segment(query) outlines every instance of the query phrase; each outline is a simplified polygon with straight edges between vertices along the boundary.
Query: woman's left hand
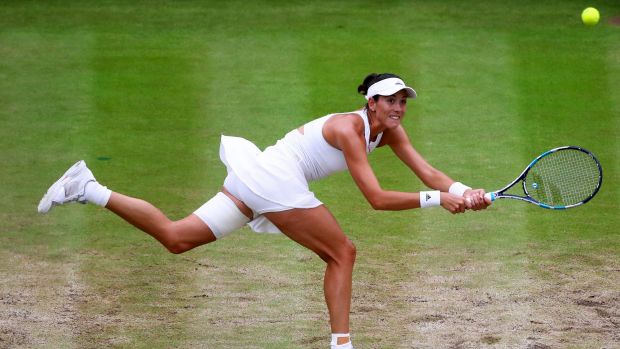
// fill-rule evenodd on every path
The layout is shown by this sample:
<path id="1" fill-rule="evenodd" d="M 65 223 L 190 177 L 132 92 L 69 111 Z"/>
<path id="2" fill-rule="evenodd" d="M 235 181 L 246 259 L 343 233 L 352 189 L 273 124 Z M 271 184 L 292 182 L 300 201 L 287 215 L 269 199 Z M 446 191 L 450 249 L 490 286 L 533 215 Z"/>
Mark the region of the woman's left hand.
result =
<path id="1" fill-rule="evenodd" d="M 491 201 L 485 198 L 485 193 L 484 189 L 472 189 L 465 191 L 464 196 L 466 200 L 466 205 L 468 209 L 476 211 L 480 210 L 485 209 L 491 204 Z"/>

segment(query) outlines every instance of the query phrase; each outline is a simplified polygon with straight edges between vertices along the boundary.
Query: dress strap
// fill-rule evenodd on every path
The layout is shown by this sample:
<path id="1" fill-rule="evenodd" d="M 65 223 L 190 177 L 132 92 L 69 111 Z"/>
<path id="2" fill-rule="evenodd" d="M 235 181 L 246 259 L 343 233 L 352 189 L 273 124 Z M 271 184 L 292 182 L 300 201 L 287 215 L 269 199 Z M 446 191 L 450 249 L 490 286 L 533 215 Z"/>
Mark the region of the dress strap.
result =
<path id="1" fill-rule="evenodd" d="M 380 143 L 382 136 L 383 133 L 379 133 L 377 136 L 375 141 L 373 142 L 370 141 L 370 126 L 366 109 L 365 108 L 354 112 L 355 113 L 361 117 L 364 122 L 365 129 L 364 129 L 366 145 L 367 145 L 367 153 L 369 153 L 374 150 L 379 143 Z"/>

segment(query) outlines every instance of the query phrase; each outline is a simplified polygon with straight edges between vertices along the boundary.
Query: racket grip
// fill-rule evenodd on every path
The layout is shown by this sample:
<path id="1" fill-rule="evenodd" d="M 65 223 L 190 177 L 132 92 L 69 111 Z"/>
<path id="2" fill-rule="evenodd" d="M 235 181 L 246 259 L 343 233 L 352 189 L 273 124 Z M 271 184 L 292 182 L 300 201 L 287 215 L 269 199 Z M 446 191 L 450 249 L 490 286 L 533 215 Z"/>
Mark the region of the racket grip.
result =
<path id="1" fill-rule="evenodd" d="M 490 192 L 485 194 L 485 198 L 487 198 L 493 202 L 494 200 L 495 202 L 496 196 L 494 192 Z"/>

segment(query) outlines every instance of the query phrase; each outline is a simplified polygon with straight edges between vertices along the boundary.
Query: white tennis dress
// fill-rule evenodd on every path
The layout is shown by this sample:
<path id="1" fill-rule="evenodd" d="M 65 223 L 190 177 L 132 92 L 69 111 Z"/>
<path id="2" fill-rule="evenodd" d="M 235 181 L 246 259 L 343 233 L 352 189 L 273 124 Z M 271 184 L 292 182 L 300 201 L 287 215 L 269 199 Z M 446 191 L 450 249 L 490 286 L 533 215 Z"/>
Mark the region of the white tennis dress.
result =
<path id="1" fill-rule="evenodd" d="M 262 152 L 251 142 L 243 138 L 221 135 L 220 158 L 227 168 L 229 175 L 237 178 L 259 200 L 243 200 L 254 212 L 254 219 L 247 224 L 256 232 L 280 232 L 277 228 L 261 214 L 268 212 L 274 212 L 297 208 L 313 208 L 322 204 L 309 189 L 308 183 L 325 177 L 333 173 L 347 170 L 347 165 L 342 151 L 331 146 L 323 136 L 322 129 L 327 120 L 336 114 L 330 114 L 305 124 L 303 134 L 296 129 L 292 130 L 274 145 L 268 147 Z M 368 153 L 375 149 L 381 140 L 382 134 L 378 134 L 375 141 L 370 142 L 370 129 L 367 115 L 365 109 L 351 112 L 361 117 L 365 126 L 365 136 Z"/>

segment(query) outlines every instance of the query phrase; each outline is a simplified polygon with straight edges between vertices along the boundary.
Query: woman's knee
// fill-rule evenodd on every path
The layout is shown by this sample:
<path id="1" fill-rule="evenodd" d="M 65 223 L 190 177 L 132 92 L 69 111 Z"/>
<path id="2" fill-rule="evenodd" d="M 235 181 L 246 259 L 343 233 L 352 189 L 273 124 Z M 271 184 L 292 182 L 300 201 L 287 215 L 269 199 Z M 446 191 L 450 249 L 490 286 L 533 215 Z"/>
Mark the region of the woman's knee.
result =
<path id="1" fill-rule="evenodd" d="M 328 263 L 332 262 L 336 263 L 340 265 L 352 266 L 354 264 L 356 257 L 356 247 L 350 239 L 346 238 L 331 250 L 333 251 L 328 255 L 327 259 L 323 258 Z"/>
<path id="2" fill-rule="evenodd" d="M 170 253 L 176 254 L 180 254 L 185 252 L 191 249 L 191 248 L 188 247 L 183 245 L 184 244 L 175 244 L 171 245 L 167 245 L 166 247 Z"/>
<path id="3" fill-rule="evenodd" d="M 190 249 L 187 246 L 181 239 L 179 229 L 175 222 L 171 222 L 162 228 L 159 241 L 170 252 L 174 254 L 180 254 Z"/>
<path id="4" fill-rule="evenodd" d="M 355 261 L 356 257 L 356 253 L 357 253 L 355 244 L 349 239 L 347 238 L 345 243 L 346 249 L 345 254 L 346 252 L 347 257 L 350 261 L 350 262 L 352 265 Z"/>
<path id="5" fill-rule="evenodd" d="M 183 253 L 196 247 L 216 241 L 218 237 L 214 233 L 204 221 L 194 214 L 191 214 L 184 219 L 177 221 L 173 221 L 163 226 L 159 241 L 172 253 L 177 254 Z"/>

